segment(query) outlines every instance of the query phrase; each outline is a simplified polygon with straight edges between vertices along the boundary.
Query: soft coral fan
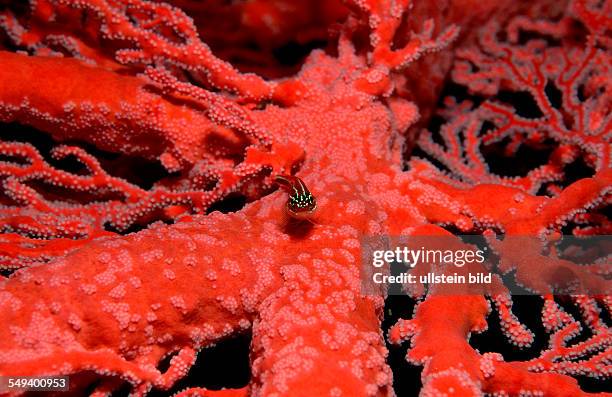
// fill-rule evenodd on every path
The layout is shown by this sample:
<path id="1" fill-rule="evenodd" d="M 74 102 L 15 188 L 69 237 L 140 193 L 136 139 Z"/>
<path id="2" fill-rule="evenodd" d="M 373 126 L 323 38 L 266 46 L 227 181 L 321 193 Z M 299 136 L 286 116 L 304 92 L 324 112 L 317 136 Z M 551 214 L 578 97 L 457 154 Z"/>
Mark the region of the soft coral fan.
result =
<path id="1" fill-rule="evenodd" d="M 79 175 L 56 168 L 30 145 L 13 142 L 3 143 L 0 173 L 4 183 L 4 263 L 19 269 L 0 285 L 0 314 L 8 326 L 0 329 L 0 374 L 70 374 L 74 394 L 84 391 L 93 377 L 99 380 L 94 395 L 107 395 L 127 381 L 136 395 L 146 394 L 151 388 L 168 389 L 190 370 L 198 351 L 232 335 L 251 330 L 252 382 L 234 395 L 349 396 L 393 395 L 392 378 L 380 322 L 384 296 L 361 296 L 359 275 L 360 237 L 367 234 L 442 234 L 448 224 L 467 232 L 500 231 L 537 236 L 609 198 L 610 172 L 600 150 L 542 128 L 536 132 L 510 129 L 516 145 L 537 143 L 541 133 L 560 142 L 566 152 L 521 180 L 491 175 L 478 152 L 481 117 L 490 117 L 483 103 L 476 111 L 460 105 L 450 113 L 444 148 L 423 137 L 422 148 L 436 156 L 443 153 L 453 158 L 443 162 L 454 175 L 446 175 L 422 160 L 411 160 L 411 170 L 402 172 L 401 149 L 405 132 L 420 115 L 406 88 L 414 62 L 427 53 L 441 50 L 457 36 L 458 28 L 444 20 L 443 14 L 458 15 L 456 8 L 422 3 L 413 11 L 422 18 L 409 18 L 410 1 L 349 1 L 350 18 L 340 27 L 337 52 L 312 51 L 297 75 L 275 82 L 242 72 L 218 58 L 200 41 L 191 19 L 177 8 L 143 1 L 33 1 L 28 22 L 14 10 L 3 12 L 0 22 L 15 47 L 32 55 L 2 52 L 0 79 L 0 118 L 41 128 L 58 141 L 78 139 L 105 150 L 159 160 L 169 170 L 180 174 L 146 190 L 113 175 L 81 148 L 59 145 L 51 155 L 76 157 L 88 169 Z M 412 337 L 411 362 L 423 366 L 423 394 L 537 393 L 577 395 L 581 392 L 569 374 L 606 375 L 610 334 L 597 312 L 600 302 L 609 311 L 609 299 L 574 298 L 594 335 L 583 344 L 566 346 L 567 338 L 576 332 L 579 323 L 547 297 L 544 321 L 554 336 L 550 350 L 534 361 L 507 364 L 499 354 L 480 354 L 468 344 L 469 333 L 485 330 L 489 307 L 483 295 L 457 297 L 429 296 L 419 305 L 412 320 L 402 321 L 389 333 L 393 343 Z M 294 165 L 317 199 L 318 209 L 314 225 L 296 224 L 286 219 L 281 191 L 263 197 L 269 175 L 289 171 Z M 520 346 L 529 344 L 533 336 L 510 311 L 512 303 L 505 295 L 494 298 L 505 331 Z M 255 200 L 236 213 L 186 214 L 200 212 L 234 191 L 242 191 Z M 80 194 L 100 194 L 99 201 L 60 200 L 27 184 L 36 178 Z M 597 169 L 594 177 L 556 186 L 567 162 L 580 157 Z M 106 223 L 118 229 L 155 219 L 175 219 L 173 226 L 156 223 L 142 231 L 123 236 L 107 232 Z M 533 194 L 542 183 L 557 195 L 551 198 Z M 468 50 L 460 53 L 456 71 L 470 58 Z M 491 119 L 500 129 L 514 117 Z M 432 79 L 441 81 L 444 70 L 431 68 Z M 171 356 L 169 369 L 160 372 L 159 362 Z M 466 126 L 464 140 L 449 134 Z M 31 76 L 46 75 L 36 90 Z M 583 218 L 584 223 L 604 222 L 601 217 Z M 526 52 L 530 45 L 508 43 Z M 420 26 L 416 33 L 406 32 L 406 26 Z M 184 393 L 217 394 L 193 389 Z M 588 361 L 575 363 L 572 359 L 585 356 Z M 597 92 L 588 97 L 608 99 Z"/>
<path id="2" fill-rule="evenodd" d="M 435 140 L 432 133 L 424 131 L 418 142 L 420 148 L 447 171 L 440 171 L 425 159 L 410 160 L 411 173 L 427 181 L 421 189 L 429 196 L 428 218 L 466 232 L 485 229 L 490 243 L 502 256 L 501 269 L 504 273 L 514 270 L 516 279 L 524 285 L 546 279 L 555 268 L 549 266 L 547 258 L 538 255 L 540 244 L 514 244 L 508 236 L 504 242 L 495 240 L 493 230 L 510 236 L 554 236 L 569 228 L 576 236 L 610 233 L 610 222 L 603 213 L 610 203 L 612 180 L 610 165 L 611 118 L 610 113 L 610 57 L 605 38 L 598 35 L 599 26 L 586 25 L 594 31 L 583 41 L 576 43 L 576 20 L 566 15 L 561 21 L 532 20 L 521 17 L 513 18 L 504 29 L 492 22 L 481 31 L 479 44 L 458 49 L 452 77 L 456 83 L 466 86 L 479 104 L 467 101 L 460 103 L 449 97 L 440 115 L 448 120 L 439 130 L 440 141 Z M 507 362 L 497 353 L 478 354 L 466 341 L 471 331 L 482 331 L 488 309 L 483 297 L 460 297 L 453 300 L 438 296 L 429 296 L 416 308 L 413 319 L 399 321 L 390 331 L 390 340 L 396 343 L 406 340 L 413 342 L 406 358 L 412 363 L 425 364 L 423 395 L 434 395 L 450 387 L 453 378 L 461 380 L 462 394 L 477 394 L 476 390 L 513 395 L 532 393 L 573 396 L 581 393 L 577 381 L 564 375 L 609 378 L 610 343 L 612 335 L 604 319 L 610 312 L 610 296 L 572 296 L 571 300 L 580 311 L 579 320 L 566 313 L 551 295 L 545 295 L 541 322 L 550 335 L 549 347 L 540 356 L 524 362 Z M 548 150 L 550 154 L 546 163 L 520 176 L 501 176 L 491 171 L 482 152 L 493 145 L 498 157 L 513 157 L 522 146 Z M 502 330 L 511 342 L 519 347 L 529 347 L 535 337 L 511 311 L 512 301 L 506 294 L 491 297 L 500 318 Z M 536 104 L 524 117 L 502 99 L 512 98 L 510 92 L 527 92 Z M 573 182 L 569 181 L 567 165 L 582 160 L 592 171 L 592 176 Z M 582 332 L 584 326 L 588 329 L 583 342 L 569 342 Z M 443 348 L 435 342 L 441 334 L 447 335 Z M 450 203 L 445 211 L 440 212 L 439 201 Z M 610 4 L 606 3 L 600 12 L 608 12 Z M 434 185 L 438 198 L 430 197 Z M 574 10 L 586 6 L 577 1 Z M 585 285 L 594 280 L 580 280 Z M 548 196 L 535 196 L 546 191 Z"/>
<path id="3" fill-rule="evenodd" d="M 520 17 L 512 19 L 504 31 L 495 22 L 482 29 L 478 46 L 470 46 L 458 49 L 452 77 L 456 83 L 466 86 L 471 94 L 476 95 L 479 103 L 476 107 L 470 100 L 458 104 L 452 97 L 446 98 L 447 108 L 439 113 L 449 121 L 440 128 L 441 144 L 435 142 L 430 131 L 423 131 L 418 142 L 421 149 L 447 169 L 448 173 L 441 173 L 427 162 L 416 159 L 410 163 L 417 170 L 426 169 L 437 175 L 441 182 L 461 188 L 484 188 L 483 184 L 495 184 L 514 189 L 500 188 L 500 192 L 517 190 L 513 201 L 521 204 L 527 196 L 538 206 L 529 213 L 533 221 L 512 222 L 513 215 L 519 219 L 524 215 L 512 208 L 507 209 L 510 218 L 494 217 L 495 223 L 476 214 L 480 211 L 477 207 L 471 220 L 495 227 L 500 231 L 513 234 L 538 235 L 556 230 L 568 222 L 581 221 L 587 208 L 605 208 L 609 203 L 612 117 L 610 113 L 611 102 L 610 53 L 604 48 L 597 48 L 601 38 L 593 33 L 580 42 L 576 42 L 575 20 L 566 16 L 559 22 L 533 21 Z M 484 148 L 502 157 L 513 158 L 522 146 L 549 152 L 547 162 L 521 176 L 506 177 L 492 173 L 483 154 Z M 592 171 L 592 178 L 577 181 L 573 188 L 566 172 L 567 166 L 580 160 Z M 511 93 L 529 93 L 534 103 L 525 116 L 519 114 L 511 102 L 525 109 L 524 98 L 512 99 Z M 609 224 L 604 217 L 594 217 L 602 222 L 598 231 L 609 232 Z M 545 189 L 549 196 L 531 197 Z M 471 223 L 457 226 L 463 230 L 469 230 Z M 521 36 L 538 35 L 521 41 Z M 501 42 L 497 37 L 503 34 L 506 40 Z M 582 197 L 575 197 L 575 191 L 581 191 Z M 593 187 L 592 195 L 588 195 L 588 186 Z M 523 169 L 518 163 L 514 168 Z"/>
<path id="4" fill-rule="evenodd" d="M 185 175 L 177 181 L 169 178 L 148 191 L 108 174 L 94 158 L 76 146 L 59 146 L 49 154 L 55 160 L 72 156 L 84 166 L 77 174 L 57 169 L 46 161 L 33 146 L 25 143 L 3 143 L 2 154 L 14 161 L 2 163 L 0 170 L 4 185 L 5 203 L 18 204 L 4 209 L 2 229 L 12 234 L 5 235 L 2 253 L 4 267 L 20 267 L 31 261 L 49 260 L 104 233 L 105 225 L 122 231 L 137 223 L 146 223 L 156 219 L 172 219 L 186 211 L 203 212 L 213 203 L 236 191 L 255 198 L 261 194 L 262 171 L 267 167 L 279 172 L 290 167 L 301 155 L 301 150 L 293 145 L 274 141 L 269 132 L 253 122 L 250 107 L 238 105 L 233 98 L 182 83 L 181 87 L 190 86 L 195 97 L 191 108 L 166 98 L 144 79 L 135 77 L 147 63 L 161 63 L 173 69 L 181 68 L 183 74 L 205 75 L 203 85 L 255 102 L 266 100 L 289 101 L 300 87 L 292 82 L 270 83 L 253 74 L 241 74 L 229 64 L 216 58 L 199 38 L 190 18 L 179 10 L 166 5 L 143 2 L 42 2 L 32 3 L 27 31 L 18 17 L 9 11 L 0 16 L 0 21 L 14 45 L 39 56 L 32 57 L 4 52 L 0 62 L 2 71 L 0 117 L 4 122 L 19 121 L 49 132 L 54 139 L 87 141 L 105 150 L 159 160 L 169 172 L 183 171 Z M 50 201 L 28 185 L 37 182 L 61 188 L 59 200 Z M 71 24 L 86 23 L 89 29 L 77 36 L 70 33 Z M 79 200 L 64 192 L 89 193 L 88 199 Z M 35 89 L 29 90 L 22 84 L 31 80 Z M 56 238 L 46 243 L 29 238 Z M 130 49 L 120 48 L 117 43 L 130 43 Z M 79 60 L 59 57 L 64 52 Z"/>
<path id="5" fill-rule="evenodd" d="M 357 261 L 361 231 L 382 232 L 388 215 L 374 197 L 386 197 L 384 206 L 403 212 L 401 196 L 388 196 L 385 189 L 400 172 L 398 128 L 404 129 L 418 117 L 416 105 L 396 97 L 388 108 L 368 91 L 392 93 L 393 86 L 387 75 L 450 41 L 458 29 L 450 26 L 437 41 L 431 22 L 403 48 L 391 49 L 392 32 L 407 5 L 393 9 L 394 16 L 378 3 L 354 5 L 362 16 L 388 25 L 372 38 L 373 48 L 383 52 L 374 60 L 356 52 L 347 26 L 336 58 L 319 51 L 312 53 L 297 78 L 271 83 L 253 75 L 245 75 L 215 57 L 196 36 L 189 18 L 177 9 L 149 2 L 41 1 L 32 4 L 30 30 L 24 30 L 18 17 L 6 11 L 2 22 L 14 44 L 37 55 L 2 53 L 2 120 L 19 121 L 46 131 L 58 141 L 77 138 L 107 150 L 159 159 L 169 170 L 187 169 L 180 190 L 161 186 L 146 191 L 106 172 L 93 157 L 75 146 L 60 146 L 53 151 L 54 157 L 74 156 L 88 169 L 81 175 L 55 168 L 30 145 L 8 141 L 3 147 L 3 175 L 8 205 L 4 208 L 5 252 L 14 267 L 58 256 L 45 266 L 33 266 L 17 271 L 1 285 L 2 318 L 10 325 L 1 331 L 5 343 L 0 350 L 0 373 L 9 374 L 71 373 L 74 394 L 87 387 L 92 370 L 103 380 L 95 393 L 106 394 L 127 380 L 136 394 L 144 394 L 152 387 L 168 389 L 191 368 L 198 350 L 226 337 L 252 328 L 252 381 L 248 389 L 253 395 L 340 395 L 391 394 L 391 373 L 385 362 L 386 351 L 380 328 L 381 297 L 360 297 Z M 155 210 L 181 206 L 200 211 L 263 172 L 288 172 L 304 151 L 307 155 L 299 173 L 318 197 L 320 223 L 300 237 L 284 219 L 284 196 L 278 192 L 249 205 L 236 214 L 181 217 L 173 227 L 158 224 L 126 237 L 99 237 L 105 223 L 124 228 Z M 47 44 L 53 31 L 86 20 L 102 34 L 60 42 L 70 55 L 87 55 L 90 65 L 65 57 L 43 57 L 57 47 Z M 94 202 L 49 200 L 27 184 L 34 178 L 79 193 L 122 196 Z M 103 51 L 88 52 L 88 45 L 98 40 L 112 46 L 131 45 L 129 50 L 118 48 L 116 61 L 106 59 Z M 238 161 L 224 156 L 223 138 L 237 140 Z M 21 83 L 44 71 L 46 79 L 37 91 Z M 163 374 L 156 367 L 163 358 L 175 354 Z M 69 246 L 72 252 L 53 252 L 59 241 Z M 131 76 L 129 67 L 145 72 L 150 79 Z M 220 144 L 205 146 L 210 135 L 220 135 Z M 353 19 L 356 28 L 364 29 L 363 20 Z M 376 70 L 377 62 L 384 62 L 385 73 Z"/>
<path id="6" fill-rule="evenodd" d="M 76 176 L 50 165 L 30 144 L 5 143 L 1 152 L 13 162 L 3 163 L 0 170 L 4 184 L 3 203 L 16 204 L 6 208 L 1 227 L 12 234 L 5 236 L 2 257 L 3 267 L 16 268 L 33 261 L 51 260 L 103 233 L 108 226 L 120 231 L 157 219 L 173 219 L 185 212 L 204 212 L 214 203 L 232 193 L 239 192 L 251 199 L 258 198 L 269 185 L 265 177 L 271 173 L 289 172 L 302 156 L 302 150 L 295 145 L 304 137 L 287 137 L 285 132 L 267 125 L 277 106 L 291 106 L 296 100 L 310 93 L 300 77 L 270 82 L 254 74 L 245 74 L 213 55 L 209 47 L 200 40 L 191 19 L 181 11 L 168 5 L 134 1 L 118 2 L 40 1 L 32 4 L 29 16 L 25 21 L 9 10 L 0 16 L 0 26 L 4 27 L 13 46 L 39 56 L 31 57 L 5 52 L 0 60 L 2 72 L 0 116 L 4 122 L 18 121 L 46 131 L 57 141 L 78 140 L 94 144 L 97 148 L 160 161 L 168 171 L 184 173 L 179 180 L 167 178 L 148 191 L 114 177 L 101 168 L 96 159 L 74 146 L 54 148 L 49 155 L 55 160 L 73 156 L 84 166 Z M 408 2 L 387 10 L 385 4 L 372 3 L 351 4 L 362 16 L 345 29 L 345 36 L 364 28 L 362 21 L 372 25 L 370 60 L 359 66 L 358 88 L 375 94 L 394 89 L 393 78 L 412 61 L 447 44 L 459 30 L 451 27 L 433 39 L 433 20 L 426 20 L 422 33 L 414 34 L 403 48 L 392 49 L 393 34 L 402 20 Z M 417 116 L 410 103 L 397 98 L 390 101 L 390 109 L 397 113 L 396 128 L 406 129 Z M 33 183 L 45 184 L 60 192 L 60 199 L 53 202 L 30 187 Z M 145 79 L 133 76 L 145 71 L 150 78 L 161 85 L 161 90 Z M 89 193 L 86 200 L 69 195 L 73 191 Z M 29 238 L 56 238 L 48 244 Z M 35 82 L 34 90 L 24 86 L 23 81 Z M 166 68 L 181 76 L 179 82 Z M 84 31 L 72 31 L 82 23 Z M 63 53 L 79 60 L 59 57 Z M 17 251 L 12 247 L 18 244 L 24 249 Z M 43 74 L 44 80 L 31 78 Z"/>

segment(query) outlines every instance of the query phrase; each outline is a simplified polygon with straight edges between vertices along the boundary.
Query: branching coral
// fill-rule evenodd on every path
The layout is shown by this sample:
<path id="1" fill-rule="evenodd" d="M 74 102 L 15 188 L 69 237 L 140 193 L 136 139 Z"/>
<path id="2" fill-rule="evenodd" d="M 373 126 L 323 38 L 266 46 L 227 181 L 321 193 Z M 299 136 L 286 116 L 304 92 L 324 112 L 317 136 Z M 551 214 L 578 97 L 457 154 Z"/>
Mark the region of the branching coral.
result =
<path id="1" fill-rule="evenodd" d="M 36 0 L 26 9 L 10 3 L 1 9 L 0 120 L 7 129 L 28 125 L 49 135 L 55 142 L 49 153 L 17 138 L 0 143 L 1 260 L 10 275 L 0 282 L 0 315 L 7 325 L 0 330 L 0 375 L 69 374 L 73 394 L 109 395 L 127 383 L 133 395 L 146 395 L 151 389 L 168 390 L 191 370 L 199 351 L 233 335 L 251 332 L 251 382 L 240 391 L 185 390 L 180 395 L 351 396 L 394 395 L 385 336 L 394 344 L 411 339 L 408 361 L 423 368 L 421 395 L 581 395 L 582 391 L 573 376 L 609 377 L 611 335 L 605 319 L 610 310 L 609 296 L 572 296 L 580 316 L 565 311 L 554 296 L 545 294 L 542 324 L 551 335 L 549 349 L 529 361 L 507 361 L 497 352 L 479 353 L 470 343 L 470 333 L 485 331 L 492 301 L 507 339 L 519 348 L 531 345 L 535 337 L 512 311 L 512 299 L 506 295 L 420 295 L 413 319 L 401 320 L 385 335 L 381 326 L 385 294 L 363 296 L 360 277 L 361 238 L 370 235 L 450 235 L 449 230 L 483 235 L 493 249 L 516 260 L 502 269 L 547 276 L 540 243 L 518 250 L 495 236 L 499 233 L 553 239 L 568 229 L 578 235 L 599 234 L 611 228 L 605 211 L 610 201 L 610 57 L 607 33 L 592 22 L 607 19 L 608 2 L 601 6 L 575 1 L 559 16 L 551 9 L 500 2 L 495 7 L 462 1 L 446 4 L 404 1 L 347 1 L 325 17 L 284 24 L 277 17 L 265 19 L 274 27 L 253 39 L 262 47 L 262 36 L 275 46 L 297 38 L 296 30 L 309 31 L 319 39 L 325 24 L 344 17 L 326 51 L 315 49 L 302 61 L 297 74 L 274 80 L 242 71 L 220 55 L 251 54 L 244 33 L 231 37 L 218 55 L 200 39 L 200 33 L 219 44 L 219 35 L 200 24 L 210 15 L 226 15 L 220 27 L 242 17 L 251 25 L 253 8 L 211 2 L 202 8 L 188 0 L 175 1 L 175 6 L 141 0 Z M 426 123 L 433 109 L 425 109 L 449 73 L 455 84 L 465 87 L 472 99 L 445 100 L 446 107 L 435 112 L 447 122 L 438 131 L 422 131 L 417 145 L 427 158 L 404 159 L 403 144 L 410 144 L 416 120 Z M 284 192 L 273 191 L 273 176 L 296 172 L 317 199 L 317 211 L 310 224 L 287 218 Z M 160 163 L 164 169 L 150 187 L 140 186 L 132 177 L 147 170 L 127 169 L 95 157 L 98 150 Z M 489 160 L 511 157 L 526 148 L 546 152 L 549 160 L 518 176 L 498 174 Z M 222 200 L 240 193 L 249 202 L 236 212 L 214 212 Z M 533 113 L 522 116 L 511 93 L 527 92 L 535 102 Z M 272 15 L 293 15 L 282 1 L 255 1 Z M 592 173 L 573 178 L 568 168 L 581 161 Z M 264 47 L 262 63 L 279 72 Z M 580 343 L 569 343 L 584 327 L 589 328 Z M 473 26 L 484 18 L 492 19 L 482 30 Z M 65 159 L 77 159 L 72 168 L 61 165 Z M 600 275 L 580 282 L 602 283 Z M 124 233 L 137 225 L 144 230 Z"/>
<path id="2" fill-rule="evenodd" d="M 428 162 L 413 159 L 410 164 L 415 174 L 424 176 L 430 183 L 423 186 L 429 206 L 430 219 L 453 225 L 466 232 L 481 229 L 495 230 L 510 236 L 541 236 L 559 234 L 571 224 L 575 235 L 591 235 L 609 231 L 609 220 L 597 212 L 609 206 L 611 181 L 610 162 L 610 129 L 609 56 L 605 48 L 598 48 L 599 36 L 590 34 L 584 43 L 573 43 L 571 17 L 558 22 L 532 21 L 519 17 L 511 20 L 503 34 L 505 41 L 499 41 L 500 27 L 493 23 L 484 28 L 479 45 L 458 50 L 452 79 L 483 99 L 477 107 L 470 100 L 458 104 L 451 98 L 446 99 L 448 107 L 440 113 L 449 120 L 440 128 L 441 144 L 427 131 L 420 135 L 419 146 L 449 171 L 443 174 Z M 501 355 L 490 353 L 480 355 L 480 368 L 472 366 L 477 361 L 465 340 L 470 331 L 482 331 L 487 309 L 484 299 L 472 297 L 459 298 L 452 311 L 441 316 L 433 310 L 441 306 L 437 299 L 448 300 L 443 297 L 429 297 L 416 309 L 414 319 L 400 322 L 391 330 L 390 337 L 395 343 L 410 338 L 414 347 L 407 356 L 410 361 L 420 364 L 427 363 L 424 394 L 445 388 L 451 377 L 463 377 L 465 389 L 477 387 L 490 394 L 503 391 L 509 395 L 536 392 L 553 395 L 576 395 L 580 393 L 574 380 L 551 373 L 590 376 L 603 379 L 609 375 L 610 330 L 601 317 L 600 311 L 609 312 L 609 296 L 575 296 L 571 299 L 580 310 L 582 322 L 589 328 L 591 336 L 582 342 L 574 344 L 567 343 L 582 330 L 580 322 L 565 312 L 550 295 L 546 295 L 542 315 L 543 325 L 550 334 L 550 348 L 531 361 L 505 363 Z M 548 162 L 522 176 L 508 177 L 492 173 L 481 151 L 494 145 L 503 156 L 514 157 L 521 146 L 549 149 Z M 493 238 L 490 242 L 513 267 L 501 269 L 505 272 L 515 270 L 517 279 L 528 285 L 530 281 L 546 279 L 548 268 L 544 257 L 537 258 L 538 246 L 514 245 L 509 241 L 501 242 Z M 510 296 L 500 295 L 492 298 L 501 321 L 502 329 L 512 343 L 520 347 L 531 346 L 534 336 L 512 313 Z M 529 116 L 521 116 L 511 105 L 500 102 L 506 92 L 528 92 L 537 106 Z M 432 348 L 436 337 L 448 323 L 438 317 L 455 319 L 457 333 L 442 351 Z M 578 160 L 584 161 L 594 175 L 568 185 L 567 165 Z M 434 179 L 438 194 L 443 192 L 451 204 L 445 212 L 440 211 L 441 200 L 429 197 Z M 559 92 L 558 103 L 553 103 L 552 93 Z M 535 196 L 545 188 L 549 196 Z M 455 318 L 455 311 L 463 312 Z"/>

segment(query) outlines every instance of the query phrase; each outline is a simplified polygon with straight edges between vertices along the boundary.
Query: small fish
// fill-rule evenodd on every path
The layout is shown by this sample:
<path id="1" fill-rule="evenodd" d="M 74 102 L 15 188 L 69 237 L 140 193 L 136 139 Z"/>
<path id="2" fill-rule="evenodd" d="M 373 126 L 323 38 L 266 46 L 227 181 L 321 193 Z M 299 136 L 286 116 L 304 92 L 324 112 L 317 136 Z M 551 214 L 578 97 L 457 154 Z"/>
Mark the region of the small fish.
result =
<path id="1" fill-rule="evenodd" d="M 293 218 L 303 220 L 308 220 L 312 222 L 310 219 L 316 210 L 317 206 L 315 197 L 310 192 L 303 181 L 299 177 L 288 175 L 277 175 L 275 178 L 275 182 L 285 190 L 288 192 L 289 196 L 286 206 L 287 213 Z"/>

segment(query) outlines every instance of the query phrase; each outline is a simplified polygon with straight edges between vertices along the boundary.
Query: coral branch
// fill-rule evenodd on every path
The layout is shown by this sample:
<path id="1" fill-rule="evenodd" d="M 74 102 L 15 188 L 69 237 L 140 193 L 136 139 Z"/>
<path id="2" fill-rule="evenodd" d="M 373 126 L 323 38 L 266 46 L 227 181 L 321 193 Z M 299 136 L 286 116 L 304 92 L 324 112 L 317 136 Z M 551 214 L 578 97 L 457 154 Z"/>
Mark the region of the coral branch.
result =
<path id="1" fill-rule="evenodd" d="M 147 88 L 147 83 L 142 79 L 120 75 L 83 64 L 73 59 L 33 57 L 3 52 L 0 58 L 0 120 L 4 122 L 19 122 L 47 131 L 58 141 L 74 139 L 91 143 L 104 150 L 137 155 L 152 159 L 157 158 L 170 170 L 176 170 L 187 164 L 192 164 L 206 155 L 202 144 L 214 126 L 207 118 L 195 111 L 165 100 Z M 190 126 L 191 130 L 187 131 L 184 126 Z"/>
<path id="2" fill-rule="evenodd" d="M 418 394 L 400 387 L 405 374 L 390 367 L 385 332 L 393 345 L 409 342 L 408 365 L 421 368 L 421 396 L 541 395 L 582 396 L 585 376 L 605 392 L 610 374 L 610 253 L 603 247 L 564 246 L 570 233 L 575 242 L 610 230 L 612 108 L 609 27 L 610 2 L 541 0 L 526 2 L 346 0 L 347 8 L 335 1 L 256 0 L 245 2 L 174 0 L 33 0 L 27 5 L 0 0 L 0 319 L 0 376 L 69 375 L 71 395 L 108 396 L 120 391 L 143 397 L 153 389 L 180 396 L 291 396 L 372 397 Z M 393 239 L 448 237 L 447 251 L 468 255 L 467 246 L 489 250 L 483 263 L 454 263 L 464 273 L 487 271 L 492 284 L 476 290 L 453 283 L 396 286 L 410 295 L 397 305 L 391 285 L 367 288 L 371 268 L 378 268 L 366 254 L 370 240 L 380 238 L 387 244 Z M 200 351 L 241 333 L 249 338 L 250 381 L 214 392 L 198 375 Z M 520 305 L 506 279 L 543 300 L 543 311 Z M 310 203 L 306 220 L 286 208 L 288 200 Z M 275 192 L 279 174 L 294 182 Z M 413 316 L 401 319 L 406 303 L 416 304 Z M 401 262 L 385 260 L 390 276 Z M 420 276 L 428 272 L 427 264 L 412 270 Z"/>

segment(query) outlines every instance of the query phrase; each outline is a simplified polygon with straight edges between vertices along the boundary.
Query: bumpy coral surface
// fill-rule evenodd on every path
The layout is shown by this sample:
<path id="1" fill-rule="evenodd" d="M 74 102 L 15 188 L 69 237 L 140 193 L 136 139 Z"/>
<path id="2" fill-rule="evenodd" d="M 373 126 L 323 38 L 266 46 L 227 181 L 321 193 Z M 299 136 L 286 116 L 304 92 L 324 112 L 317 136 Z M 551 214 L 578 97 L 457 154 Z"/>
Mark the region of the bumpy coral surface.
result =
<path id="1" fill-rule="evenodd" d="M 497 235 L 537 237 L 543 241 L 565 234 L 585 236 L 610 234 L 612 105 L 612 1 L 521 2 L 373 0 L 321 1 L 252 0 L 248 1 L 34 0 L 27 2 L 0 0 L 0 269 L 0 376 L 69 375 L 71 395 L 110 396 L 115 391 L 177 393 L 186 396 L 366 396 L 401 395 L 445 396 L 516 395 L 578 396 L 594 390 L 605 394 L 611 360 L 610 295 L 541 296 L 529 310 L 531 330 L 514 311 L 510 293 L 453 295 L 412 292 L 413 313 L 386 328 L 390 296 L 362 293 L 360 276 L 361 240 L 364 236 L 482 235 L 501 252 L 513 252 Z M 175 384 L 186 377 L 201 351 L 239 334 L 250 335 L 250 381 L 240 389 L 208 390 L 195 379 L 189 389 L 177 390 Z M 282 174 L 299 176 L 316 199 L 317 209 L 308 220 L 293 219 L 287 211 L 287 192 L 275 188 L 274 178 Z M 519 280 L 550 272 L 537 247 L 526 246 L 508 267 Z M 480 352 L 475 334 L 487 335 L 489 325 L 497 327 L 508 339 Z M 388 355 L 410 341 L 404 367 L 391 367 Z M 411 368 L 423 370 L 410 389 L 398 386 Z M 611 272 L 604 262 L 588 264 L 605 281 Z M 520 359 L 508 352 L 532 349 Z"/>

